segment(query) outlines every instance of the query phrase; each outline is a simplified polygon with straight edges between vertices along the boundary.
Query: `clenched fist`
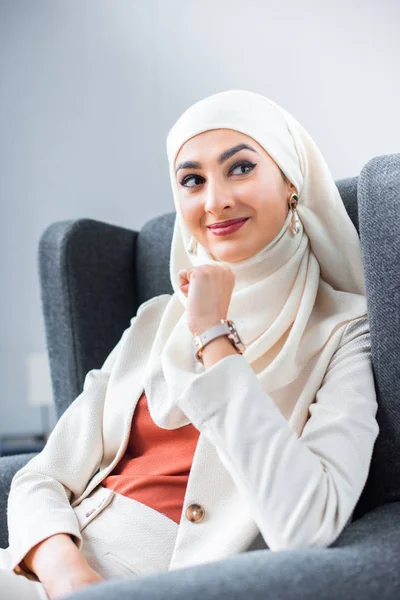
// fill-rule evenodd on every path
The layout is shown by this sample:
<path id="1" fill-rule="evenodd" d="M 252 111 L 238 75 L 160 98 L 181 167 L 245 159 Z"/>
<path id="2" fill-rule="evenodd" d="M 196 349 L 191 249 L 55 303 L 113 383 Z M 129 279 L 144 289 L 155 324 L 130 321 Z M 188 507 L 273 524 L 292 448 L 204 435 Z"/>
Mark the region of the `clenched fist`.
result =
<path id="1" fill-rule="evenodd" d="M 178 272 L 179 280 L 179 287 L 188 299 L 187 310 L 187 320 L 189 329 L 193 335 L 199 335 L 209 328 L 219 323 L 222 319 L 226 319 L 231 299 L 235 284 L 235 275 L 227 264 L 207 264 L 193 267 L 189 270 L 182 270 Z"/>

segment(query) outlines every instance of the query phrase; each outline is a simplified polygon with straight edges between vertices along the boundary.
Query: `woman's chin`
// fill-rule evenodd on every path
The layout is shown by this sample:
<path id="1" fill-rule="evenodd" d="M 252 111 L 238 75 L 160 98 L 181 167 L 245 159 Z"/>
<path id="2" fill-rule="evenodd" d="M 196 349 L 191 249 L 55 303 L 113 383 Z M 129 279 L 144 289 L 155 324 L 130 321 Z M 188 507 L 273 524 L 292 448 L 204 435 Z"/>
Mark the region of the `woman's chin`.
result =
<path id="1" fill-rule="evenodd" d="M 236 252 L 224 252 L 216 254 L 209 250 L 210 255 L 212 259 L 218 262 L 222 262 L 233 263 L 241 261 L 249 257 L 240 255 Z"/>

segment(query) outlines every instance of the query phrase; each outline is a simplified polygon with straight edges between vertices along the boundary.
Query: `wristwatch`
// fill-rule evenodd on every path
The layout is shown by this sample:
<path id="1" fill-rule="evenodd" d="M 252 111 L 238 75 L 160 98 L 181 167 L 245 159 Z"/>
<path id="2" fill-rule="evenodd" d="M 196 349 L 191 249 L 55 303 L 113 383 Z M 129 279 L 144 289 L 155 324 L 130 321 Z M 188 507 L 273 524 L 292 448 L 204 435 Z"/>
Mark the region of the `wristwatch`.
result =
<path id="1" fill-rule="evenodd" d="M 239 335 L 232 320 L 222 319 L 221 322 L 213 326 L 198 336 L 194 336 L 194 341 L 197 349 L 194 356 L 202 363 L 202 353 L 205 346 L 214 339 L 221 336 L 226 335 L 233 345 L 239 352 L 241 354 L 243 354 L 246 348 Z"/>

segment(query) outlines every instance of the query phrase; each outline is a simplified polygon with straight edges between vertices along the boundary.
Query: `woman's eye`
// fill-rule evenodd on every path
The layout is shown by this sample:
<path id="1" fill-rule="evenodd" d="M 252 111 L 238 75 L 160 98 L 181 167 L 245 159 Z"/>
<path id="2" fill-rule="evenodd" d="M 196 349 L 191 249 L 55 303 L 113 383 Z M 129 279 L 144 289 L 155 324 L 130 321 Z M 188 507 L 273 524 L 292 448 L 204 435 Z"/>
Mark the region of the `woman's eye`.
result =
<path id="1" fill-rule="evenodd" d="M 183 178 L 180 182 L 180 183 L 183 187 L 187 187 L 191 188 L 196 186 L 193 185 L 187 185 L 187 182 L 191 180 L 192 179 L 204 179 L 198 175 L 191 175 Z"/>
<path id="2" fill-rule="evenodd" d="M 233 166 L 229 173 L 231 173 L 237 169 L 245 168 L 249 168 L 251 170 L 250 171 L 238 173 L 241 174 L 245 174 L 251 171 L 256 165 L 256 164 L 248 162 L 242 162 Z"/>
<path id="3" fill-rule="evenodd" d="M 247 171 L 242 171 L 237 174 L 239 175 L 243 175 L 248 173 L 252 171 L 257 164 L 247 161 L 243 161 L 236 164 L 229 170 L 229 175 L 238 169 L 250 169 Z M 188 175 L 179 182 L 184 187 L 193 188 L 197 185 L 187 185 L 190 180 L 204 180 L 204 178 L 198 175 Z"/>

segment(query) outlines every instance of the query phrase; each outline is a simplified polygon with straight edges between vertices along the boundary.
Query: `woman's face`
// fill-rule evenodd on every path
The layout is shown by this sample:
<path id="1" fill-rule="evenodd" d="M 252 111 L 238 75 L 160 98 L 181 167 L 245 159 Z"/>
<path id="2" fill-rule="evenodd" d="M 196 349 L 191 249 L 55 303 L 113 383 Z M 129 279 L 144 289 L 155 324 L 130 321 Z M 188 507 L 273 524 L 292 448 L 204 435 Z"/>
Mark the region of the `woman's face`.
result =
<path id="1" fill-rule="evenodd" d="M 252 138 L 238 131 L 222 128 L 207 131 L 199 134 L 190 139 L 181 147 L 175 162 L 176 175 L 180 205 L 183 217 L 190 232 L 211 255 L 215 259 L 231 262 L 241 261 L 254 255 L 267 245 L 281 230 L 289 210 L 288 202 L 292 193 L 297 193 L 296 187 L 284 179 L 278 166 L 266 151 Z M 233 233 L 221 236 L 214 234 L 208 226 L 214 223 L 244 217 L 248 218 L 244 225 Z M 237 148 L 246 143 L 250 148 Z M 183 164 L 189 162 L 196 165 Z"/>

